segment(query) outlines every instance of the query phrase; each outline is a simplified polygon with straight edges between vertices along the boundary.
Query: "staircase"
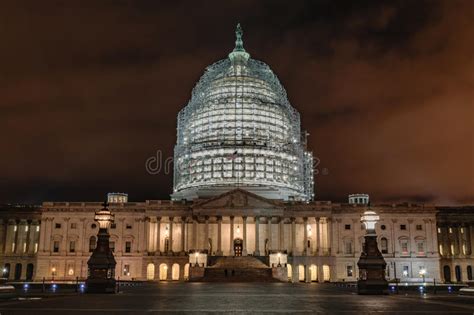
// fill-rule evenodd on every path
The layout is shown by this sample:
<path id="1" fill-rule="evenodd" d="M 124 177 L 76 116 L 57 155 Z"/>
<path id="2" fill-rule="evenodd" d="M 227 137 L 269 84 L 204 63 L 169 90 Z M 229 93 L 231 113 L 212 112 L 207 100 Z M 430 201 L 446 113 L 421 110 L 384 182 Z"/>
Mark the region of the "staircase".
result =
<path id="1" fill-rule="evenodd" d="M 225 256 L 223 257 L 216 257 L 212 265 L 208 266 L 204 271 L 204 276 L 202 281 L 209 282 L 278 282 L 278 280 L 273 278 L 272 269 L 257 258 L 250 256 L 238 256 L 234 257 L 230 256 Z"/>

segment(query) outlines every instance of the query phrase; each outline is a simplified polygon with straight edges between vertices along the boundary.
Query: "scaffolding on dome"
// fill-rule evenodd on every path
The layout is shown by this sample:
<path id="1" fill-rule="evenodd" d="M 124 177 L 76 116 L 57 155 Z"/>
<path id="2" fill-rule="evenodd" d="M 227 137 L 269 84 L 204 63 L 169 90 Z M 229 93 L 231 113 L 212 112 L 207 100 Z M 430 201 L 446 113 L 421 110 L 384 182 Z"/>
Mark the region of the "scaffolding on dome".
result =
<path id="1" fill-rule="evenodd" d="M 191 100 L 178 114 L 177 139 L 174 155 L 174 187 L 173 200 L 200 198 L 200 191 L 217 192 L 238 187 L 275 199 L 310 201 L 314 198 L 313 169 L 313 158 L 311 152 L 306 151 L 306 133 L 301 137 L 300 118 L 299 113 L 289 103 L 285 90 L 269 66 L 262 62 L 252 59 L 243 47 L 242 31 L 239 24 L 236 31 L 236 46 L 226 59 L 219 61 L 208 67 L 193 90 Z"/>

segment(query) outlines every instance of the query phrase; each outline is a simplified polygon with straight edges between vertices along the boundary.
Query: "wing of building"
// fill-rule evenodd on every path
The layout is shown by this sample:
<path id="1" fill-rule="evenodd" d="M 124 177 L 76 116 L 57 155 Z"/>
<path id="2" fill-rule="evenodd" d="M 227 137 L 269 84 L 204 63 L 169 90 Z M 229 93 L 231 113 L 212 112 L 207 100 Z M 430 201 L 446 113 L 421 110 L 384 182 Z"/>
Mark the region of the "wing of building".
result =
<path id="1" fill-rule="evenodd" d="M 116 274 L 123 280 L 182 280 L 206 277 L 214 281 L 226 280 L 230 277 L 247 277 L 264 281 L 269 278 L 287 281 L 354 281 L 358 278 L 357 262 L 361 254 L 365 231 L 360 222 L 361 215 L 369 208 L 367 194 L 350 194 L 348 203 L 332 203 L 328 201 L 314 201 L 313 157 L 306 147 L 306 133 L 301 131 L 299 114 L 290 104 L 284 89 L 268 65 L 251 58 L 243 47 L 242 30 L 238 26 L 236 45 L 228 57 L 208 67 L 192 92 L 191 100 L 178 114 L 178 127 L 174 169 L 174 190 L 170 200 L 149 200 L 142 202 L 128 202 L 127 194 L 113 193 L 108 196 L 111 211 L 115 214 L 115 221 L 110 228 L 110 243 L 117 261 Z M 96 245 L 98 225 L 94 220 L 94 213 L 102 207 L 101 202 L 44 202 L 40 207 L 5 206 L 0 209 L 0 261 L 4 278 L 19 280 L 67 280 L 84 279 L 87 275 L 87 261 Z M 404 281 L 418 281 L 422 275 L 429 280 L 462 282 L 472 279 L 474 235 L 474 207 L 441 207 L 406 203 L 393 205 L 373 204 L 369 207 L 381 217 L 376 229 L 379 247 L 387 263 L 386 275 L 389 279 L 398 278 Z"/>

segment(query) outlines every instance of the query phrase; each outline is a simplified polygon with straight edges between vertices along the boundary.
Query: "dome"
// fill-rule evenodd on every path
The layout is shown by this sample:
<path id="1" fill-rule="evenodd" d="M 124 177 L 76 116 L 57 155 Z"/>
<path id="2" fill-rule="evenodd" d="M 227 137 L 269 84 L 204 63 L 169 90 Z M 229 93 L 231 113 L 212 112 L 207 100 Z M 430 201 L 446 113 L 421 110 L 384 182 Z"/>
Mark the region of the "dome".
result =
<path id="1" fill-rule="evenodd" d="M 309 200 L 313 198 L 313 182 L 312 153 L 305 151 L 306 133 L 301 134 L 299 113 L 290 105 L 285 91 L 278 79 L 269 66 L 262 62 L 250 58 L 249 54 L 243 49 L 242 32 L 239 24 L 236 31 L 236 46 L 226 59 L 219 61 L 208 67 L 193 90 L 191 99 L 178 115 L 177 138 L 174 155 L 174 188 L 173 199 L 190 199 L 212 196 L 239 187 L 271 199 L 282 199 Z"/>

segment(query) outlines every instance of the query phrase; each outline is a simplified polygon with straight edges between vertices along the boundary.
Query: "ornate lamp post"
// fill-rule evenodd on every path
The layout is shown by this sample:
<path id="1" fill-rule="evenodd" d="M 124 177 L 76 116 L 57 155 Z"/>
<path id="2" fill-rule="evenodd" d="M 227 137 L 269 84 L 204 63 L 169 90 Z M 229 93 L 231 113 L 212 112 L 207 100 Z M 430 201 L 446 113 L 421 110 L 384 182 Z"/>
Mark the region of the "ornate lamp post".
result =
<path id="1" fill-rule="evenodd" d="M 88 277 L 86 281 L 86 293 L 115 293 L 116 284 L 115 275 L 115 270 L 116 262 L 109 246 L 109 240 L 110 236 L 108 233 L 108 227 L 114 220 L 114 216 L 108 209 L 108 204 L 105 202 L 102 209 L 95 213 L 94 219 L 98 222 L 99 226 L 98 238 L 96 247 L 87 263 L 88 265 Z"/>
<path id="2" fill-rule="evenodd" d="M 364 247 L 357 265 L 359 269 L 358 290 L 358 294 L 388 294 L 388 284 L 385 278 L 385 273 L 386 263 L 377 245 L 377 237 L 375 231 L 375 225 L 379 219 L 379 216 L 373 211 L 368 210 L 364 212 L 363 216 L 361 218 L 361 222 L 365 225 L 366 231 Z"/>

